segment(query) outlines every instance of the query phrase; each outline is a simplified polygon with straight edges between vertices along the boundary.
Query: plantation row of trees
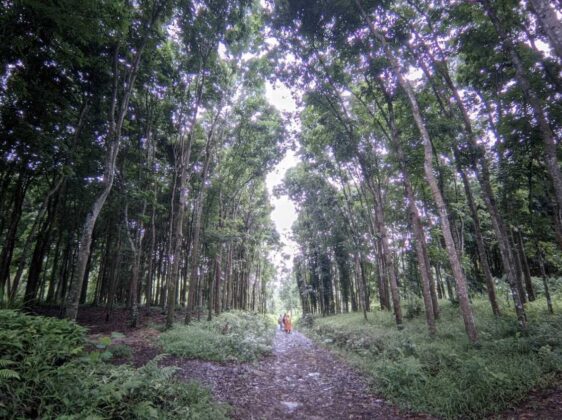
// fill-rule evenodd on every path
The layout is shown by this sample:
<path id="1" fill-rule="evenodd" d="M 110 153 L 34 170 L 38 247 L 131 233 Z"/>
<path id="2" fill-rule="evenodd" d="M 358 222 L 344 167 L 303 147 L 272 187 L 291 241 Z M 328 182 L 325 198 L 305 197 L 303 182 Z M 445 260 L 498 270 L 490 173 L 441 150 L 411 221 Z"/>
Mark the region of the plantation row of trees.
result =
<path id="1" fill-rule="evenodd" d="M 439 299 L 448 298 L 459 303 L 467 335 L 473 344 L 479 341 L 469 297 L 474 293 L 487 293 L 492 313 L 500 315 L 498 289 L 509 293 L 521 331 L 528 328 L 524 303 L 542 297 L 552 312 L 547 277 L 560 274 L 562 238 L 562 179 L 559 167 L 561 122 L 561 25 L 555 10 L 561 2 L 505 0 L 491 1 L 332 1 L 288 0 L 274 5 L 272 23 L 281 47 L 295 58 L 284 62 L 279 76 L 303 91 L 301 163 L 287 174 L 282 190 L 297 203 L 299 214 L 293 233 L 301 249 L 293 268 L 304 312 L 329 314 L 351 310 L 368 311 L 374 288 L 382 309 L 393 310 L 398 327 L 403 324 L 403 299 L 416 294 L 423 299 L 429 333 L 434 335 L 439 314 Z M 532 276 L 544 279 L 542 283 L 533 283 Z"/>
<path id="2" fill-rule="evenodd" d="M 257 3 L 250 1 L 188 0 L 92 1 L 71 0 L 55 1 L 1 1 L 0 92 L 0 305 L 22 302 L 28 309 L 39 303 L 60 304 L 67 318 L 76 320 L 79 304 L 107 305 L 108 317 L 114 304 L 127 304 L 131 309 L 131 323 L 136 326 L 140 305 L 166 307 L 168 327 L 173 321 L 176 306 L 187 307 L 186 322 L 206 309 L 209 317 L 231 308 L 265 311 L 273 267 L 266 256 L 279 241 L 269 216 L 271 209 L 265 184 L 265 175 L 281 158 L 287 145 L 281 115 L 265 100 L 264 60 L 259 57 L 261 19 Z"/>

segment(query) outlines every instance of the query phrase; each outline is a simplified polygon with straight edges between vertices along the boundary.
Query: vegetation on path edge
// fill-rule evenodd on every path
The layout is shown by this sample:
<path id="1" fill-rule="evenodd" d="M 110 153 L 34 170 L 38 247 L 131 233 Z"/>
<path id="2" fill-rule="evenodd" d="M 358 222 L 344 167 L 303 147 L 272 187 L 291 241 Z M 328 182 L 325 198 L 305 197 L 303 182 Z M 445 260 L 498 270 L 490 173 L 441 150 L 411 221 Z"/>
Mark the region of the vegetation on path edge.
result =
<path id="1" fill-rule="evenodd" d="M 370 312 L 368 322 L 359 314 L 343 314 L 327 317 L 303 318 L 301 325 L 309 335 L 317 341 L 337 351 L 370 378 L 376 391 L 403 407 L 448 418 L 477 418 L 500 411 L 517 403 L 532 389 L 552 386 L 562 370 L 562 314 L 562 301 L 557 301 L 558 315 L 548 315 L 539 303 L 528 305 L 529 329 L 527 336 L 519 333 L 516 321 L 512 316 L 493 317 L 484 299 L 473 301 L 477 325 L 483 338 L 481 347 L 475 348 L 467 343 L 457 305 L 443 305 L 439 331 L 432 340 L 428 340 L 422 314 L 418 313 L 400 330 L 391 327 L 393 321 L 390 313 Z"/>
<path id="2" fill-rule="evenodd" d="M 186 326 L 176 324 L 173 328 L 162 333 L 160 337 L 160 342 L 165 353 L 186 358 L 217 361 L 237 361 L 242 362 L 253 361 L 264 355 L 272 353 L 272 342 L 275 332 L 275 324 L 270 317 L 259 314 L 240 311 L 232 311 L 223 313 L 211 321 L 198 321 Z"/>
<path id="3" fill-rule="evenodd" d="M 65 320 L 30 316 L 9 310 L 0 310 L 0 410 L 0 417 L 8 419 L 25 418 L 53 418 L 76 419 L 90 418 L 109 419 L 115 418 L 130 419 L 226 419 L 226 407 L 213 402 L 209 392 L 194 383 L 184 383 L 174 377 L 175 368 L 158 366 L 161 357 L 156 358 L 137 370 L 127 365 L 115 366 L 104 361 L 104 351 L 88 348 L 84 328 Z M 102 343 L 97 345 L 103 349 L 106 345 Z"/>

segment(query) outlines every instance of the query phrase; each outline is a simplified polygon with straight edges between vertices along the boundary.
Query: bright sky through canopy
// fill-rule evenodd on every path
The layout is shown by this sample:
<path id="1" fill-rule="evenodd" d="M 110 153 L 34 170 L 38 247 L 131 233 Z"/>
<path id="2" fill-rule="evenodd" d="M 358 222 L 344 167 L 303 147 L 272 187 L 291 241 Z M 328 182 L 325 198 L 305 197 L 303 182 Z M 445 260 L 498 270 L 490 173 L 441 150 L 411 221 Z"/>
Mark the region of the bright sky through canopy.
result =
<path id="1" fill-rule="evenodd" d="M 296 210 L 294 204 L 287 196 L 283 196 L 276 198 L 273 194 L 273 189 L 282 182 L 284 176 L 287 170 L 297 164 L 298 160 L 294 151 L 289 150 L 284 158 L 266 178 L 266 183 L 274 209 L 271 216 L 274 223 L 283 243 L 283 253 L 293 256 L 296 251 L 296 244 L 290 239 L 291 227 L 297 216 Z M 295 112 L 297 108 L 290 91 L 287 86 L 277 81 L 273 86 L 269 81 L 266 84 L 266 96 L 268 101 L 281 112 Z M 275 263 L 280 263 L 280 255 L 274 256 Z"/>

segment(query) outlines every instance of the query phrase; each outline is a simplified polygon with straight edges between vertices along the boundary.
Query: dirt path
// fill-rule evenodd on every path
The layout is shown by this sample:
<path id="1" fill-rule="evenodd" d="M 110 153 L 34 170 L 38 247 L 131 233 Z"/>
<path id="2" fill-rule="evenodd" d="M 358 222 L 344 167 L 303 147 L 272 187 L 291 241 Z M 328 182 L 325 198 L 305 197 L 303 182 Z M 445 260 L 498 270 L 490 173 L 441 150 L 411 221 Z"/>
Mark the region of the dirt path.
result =
<path id="1" fill-rule="evenodd" d="M 297 331 L 289 336 L 278 331 L 275 337 L 273 355 L 257 363 L 251 364 L 221 364 L 176 358 L 168 360 L 168 364 L 173 364 L 181 368 L 180 375 L 186 380 L 196 380 L 210 387 L 216 398 L 232 406 L 231 416 L 235 419 L 409 419 L 429 418 L 422 415 L 406 413 L 389 404 L 369 391 L 366 381 L 338 358 L 328 351 L 317 346 Z"/>

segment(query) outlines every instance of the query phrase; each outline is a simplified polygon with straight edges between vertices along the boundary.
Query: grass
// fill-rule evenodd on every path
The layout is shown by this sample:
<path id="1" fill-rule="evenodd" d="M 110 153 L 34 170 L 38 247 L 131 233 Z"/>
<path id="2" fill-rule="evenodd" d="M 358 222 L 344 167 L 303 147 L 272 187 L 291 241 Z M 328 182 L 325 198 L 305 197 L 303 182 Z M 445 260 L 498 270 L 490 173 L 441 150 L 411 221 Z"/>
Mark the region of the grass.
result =
<path id="1" fill-rule="evenodd" d="M 481 344 L 479 349 L 469 346 L 458 307 L 441 301 L 441 318 L 438 324 L 438 335 L 432 340 L 428 336 L 423 313 L 406 322 L 404 330 L 396 329 L 391 313 L 369 312 L 369 320 L 365 322 L 361 314 L 347 314 L 314 319 L 313 326 L 306 330 L 316 340 L 337 350 L 371 378 L 376 390 L 402 407 L 449 418 L 476 418 L 505 409 L 525 397 L 531 389 L 552 385 L 562 369 L 562 300 L 559 295 L 555 302 L 555 315 L 549 315 L 546 311 L 544 299 L 528 304 L 529 332 L 525 335 L 519 334 L 512 308 L 503 308 L 504 316 L 494 319 L 486 299 L 476 299 L 473 303 Z"/>
<path id="2" fill-rule="evenodd" d="M 224 362 L 225 361 L 239 361 L 244 362 L 256 360 L 262 356 L 271 352 L 273 337 L 275 333 L 275 326 L 271 318 L 257 314 L 239 311 L 233 311 L 224 313 L 210 321 L 195 322 L 190 325 L 177 325 L 160 335 L 160 341 L 165 352 L 174 355 L 189 358 Z"/>

